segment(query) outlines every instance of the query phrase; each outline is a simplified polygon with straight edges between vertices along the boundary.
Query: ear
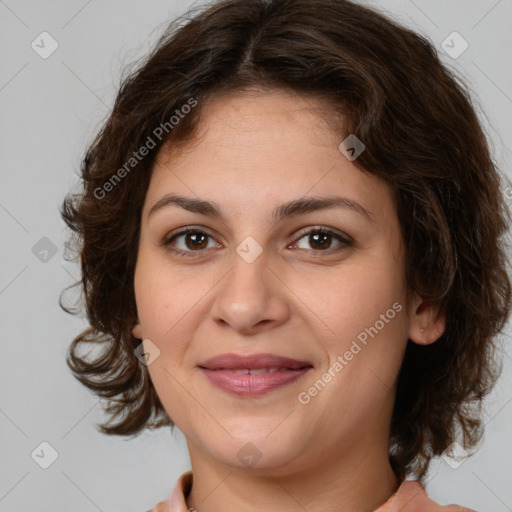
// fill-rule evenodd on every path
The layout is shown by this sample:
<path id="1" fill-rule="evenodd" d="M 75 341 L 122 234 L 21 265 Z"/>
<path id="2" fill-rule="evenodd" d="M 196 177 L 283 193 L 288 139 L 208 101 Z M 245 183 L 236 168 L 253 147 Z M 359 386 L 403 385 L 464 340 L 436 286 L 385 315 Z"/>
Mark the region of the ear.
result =
<path id="1" fill-rule="evenodd" d="M 444 313 L 440 311 L 439 307 L 424 299 L 416 295 L 416 299 L 413 303 L 413 308 L 411 311 L 411 320 L 409 330 L 409 339 L 414 342 L 420 345 L 428 345 L 433 343 L 439 339 L 444 332 L 446 327 L 446 318 Z"/>
<path id="2" fill-rule="evenodd" d="M 135 338 L 139 339 L 143 339 L 141 327 L 139 322 L 137 319 L 137 321 L 132 328 L 132 334 Z"/>

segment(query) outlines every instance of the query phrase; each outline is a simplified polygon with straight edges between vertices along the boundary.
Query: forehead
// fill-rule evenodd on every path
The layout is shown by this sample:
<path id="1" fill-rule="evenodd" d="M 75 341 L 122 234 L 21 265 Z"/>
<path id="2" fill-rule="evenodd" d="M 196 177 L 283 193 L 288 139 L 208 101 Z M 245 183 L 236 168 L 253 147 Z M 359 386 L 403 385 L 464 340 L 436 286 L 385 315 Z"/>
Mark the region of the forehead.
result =
<path id="1" fill-rule="evenodd" d="M 331 195 L 339 193 L 382 210 L 393 208 L 388 184 L 379 178 L 361 170 L 337 149 L 343 137 L 333 129 L 334 123 L 330 117 L 335 115 L 324 102 L 285 91 L 276 90 L 264 92 L 247 92 L 213 97 L 204 106 L 197 136 L 188 144 L 178 150 L 169 145 L 163 146 L 156 158 L 147 195 L 147 203 L 154 203 L 165 193 L 172 192 L 214 200 L 239 210 L 235 203 L 242 203 L 257 211 L 270 204 L 298 198 L 307 195 Z"/>
<path id="2" fill-rule="evenodd" d="M 280 89 L 262 90 L 250 90 L 210 96 L 200 107 L 202 114 L 195 138 L 183 147 L 186 153 L 199 144 L 203 148 L 210 145 L 227 148 L 231 151 L 238 149 L 250 155 L 251 150 L 258 152 L 262 149 L 281 144 L 284 148 L 295 143 L 297 150 L 301 142 L 305 142 L 309 145 L 329 147 L 340 137 L 333 129 L 336 119 L 340 118 L 324 100 L 319 99 Z M 165 159 L 178 157 L 184 151 L 173 149 L 172 142 L 163 146 L 158 155 L 157 163 L 165 163 Z"/>

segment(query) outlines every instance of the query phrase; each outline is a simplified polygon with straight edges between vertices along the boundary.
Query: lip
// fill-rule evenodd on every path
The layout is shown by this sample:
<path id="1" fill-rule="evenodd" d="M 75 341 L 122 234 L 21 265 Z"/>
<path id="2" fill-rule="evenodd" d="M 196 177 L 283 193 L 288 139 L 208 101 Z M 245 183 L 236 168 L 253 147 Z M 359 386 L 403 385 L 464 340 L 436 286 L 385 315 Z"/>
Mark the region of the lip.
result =
<path id="1" fill-rule="evenodd" d="M 310 362 L 265 353 L 265 354 L 240 355 L 234 354 L 220 354 L 197 365 L 213 385 L 229 393 L 245 397 L 262 395 L 295 381 L 314 367 Z M 250 374 L 251 370 L 257 370 L 273 369 L 269 372 Z"/>
<path id="2" fill-rule="evenodd" d="M 260 354 L 250 354 L 246 355 L 230 354 L 220 354 L 201 363 L 197 366 L 211 370 L 228 369 L 257 369 L 277 367 L 281 368 L 298 369 L 313 366 L 309 361 L 302 361 L 269 353 L 262 353 Z"/>

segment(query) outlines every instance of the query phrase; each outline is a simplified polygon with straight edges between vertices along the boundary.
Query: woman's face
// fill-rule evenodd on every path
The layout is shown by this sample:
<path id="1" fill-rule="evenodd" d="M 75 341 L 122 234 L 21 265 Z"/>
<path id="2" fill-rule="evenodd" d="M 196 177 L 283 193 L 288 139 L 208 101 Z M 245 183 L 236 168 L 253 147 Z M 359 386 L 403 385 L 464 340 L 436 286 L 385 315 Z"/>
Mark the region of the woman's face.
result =
<path id="1" fill-rule="evenodd" d="M 274 468 L 274 475 L 350 457 L 359 461 L 369 451 L 387 453 L 390 421 L 396 382 L 408 337 L 424 342 L 420 335 L 421 317 L 415 309 L 421 301 L 406 305 L 403 242 L 390 188 L 383 180 L 362 172 L 337 148 L 341 142 L 319 116 L 319 104 L 279 91 L 252 96 L 239 94 L 211 101 L 205 108 L 201 136 L 183 152 L 159 151 L 143 209 L 139 250 L 134 282 L 139 321 L 132 331 L 150 355 L 148 370 L 164 408 L 186 437 L 192 459 L 215 460 L 233 467 Z M 183 201 L 171 201 L 149 213 L 166 196 L 183 196 Z M 326 199 L 334 200 L 329 208 L 321 205 Z"/>

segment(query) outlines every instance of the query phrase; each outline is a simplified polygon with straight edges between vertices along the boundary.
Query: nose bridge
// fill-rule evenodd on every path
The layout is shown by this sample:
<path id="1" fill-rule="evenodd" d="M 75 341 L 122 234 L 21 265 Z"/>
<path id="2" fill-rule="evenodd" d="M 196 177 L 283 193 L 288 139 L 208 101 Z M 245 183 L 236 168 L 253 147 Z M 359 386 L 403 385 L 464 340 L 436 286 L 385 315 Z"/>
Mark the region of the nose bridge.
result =
<path id="1" fill-rule="evenodd" d="M 255 247 L 243 241 L 237 248 L 232 260 L 232 269 L 227 276 L 227 282 L 224 291 L 229 294 L 233 295 L 232 299 L 240 300 L 238 296 L 242 297 L 247 302 L 251 302 L 254 307 L 256 305 L 256 301 L 261 300 L 267 296 L 268 278 L 268 254 L 261 249 L 257 255 L 254 248 Z"/>
<path id="2" fill-rule="evenodd" d="M 227 323 L 233 328 L 240 331 L 249 332 L 257 325 L 281 319 L 286 309 L 280 294 L 276 294 L 276 284 L 268 267 L 269 261 L 268 254 L 261 248 L 256 247 L 255 241 L 245 240 L 237 248 L 233 255 L 231 268 L 217 292 L 212 310 L 212 314 L 215 320 Z"/>
<path id="3" fill-rule="evenodd" d="M 245 281 L 248 285 L 258 284 L 258 280 L 263 285 L 264 276 L 269 258 L 269 253 L 268 249 L 264 250 L 264 247 L 252 236 L 247 236 L 234 247 L 231 262 L 232 269 L 227 276 L 231 286 L 239 287 L 237 286 Z M 259 237 L 261 241 L 262 236 Z"/>

